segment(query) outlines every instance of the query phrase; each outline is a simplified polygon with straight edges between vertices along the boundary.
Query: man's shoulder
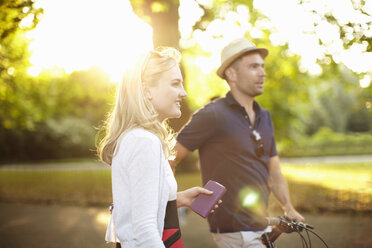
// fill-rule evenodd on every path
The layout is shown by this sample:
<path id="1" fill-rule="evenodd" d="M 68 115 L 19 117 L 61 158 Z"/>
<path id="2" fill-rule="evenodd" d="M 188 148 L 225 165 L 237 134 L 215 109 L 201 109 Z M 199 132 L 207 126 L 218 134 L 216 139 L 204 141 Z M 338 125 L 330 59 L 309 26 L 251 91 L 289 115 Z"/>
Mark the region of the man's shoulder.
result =
<path id="1" fill-rule="evenodd" d="M 263 108 L 262 109 L 262 114 L 266 116 L 271 119 L 271 115 L 269 111 Z"/>
<path id="2" fill-rule="evenodd" d="M 262 107 L 261 106 L 261 110 L 262 114 L 267 115 L 271 116 L 270 115 L 270 112 L 266 109 Z"/>
<path id="3" fill-rule="evenodd" d="M 258 109 L 259 108 L 261 115 L 270 117 L 271 115 L 269 111 L 263 107 L 257 102 L 254 103 L 257 104 Z"/>
<path id="4" fill-rule="evenodd" d="M 197 110 L 196 113 L 201 112 L 201 113 L 206 112 L 210 112 L 221 111 L 225 108 L 227 107 L 227 102 L 226 104 L 225 98 L 220 98 L 218 99 L 208 103 Z"/>

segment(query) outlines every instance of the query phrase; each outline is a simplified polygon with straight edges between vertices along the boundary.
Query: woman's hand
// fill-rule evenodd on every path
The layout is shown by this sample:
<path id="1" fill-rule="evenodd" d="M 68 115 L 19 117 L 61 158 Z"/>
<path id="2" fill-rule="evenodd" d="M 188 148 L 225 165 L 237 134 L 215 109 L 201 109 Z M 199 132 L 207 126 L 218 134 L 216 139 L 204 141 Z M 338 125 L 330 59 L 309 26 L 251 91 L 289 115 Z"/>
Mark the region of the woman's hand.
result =
<path id="1" fill-rule="evenodd" d="M 183 191 L 177 192 L 177 207 L 184 207 L 182 206 L 190 207 L 194 199 L 200 194 L 212 195 L 214 193 L 213 192 L 208 190 L 201 187 L 194 187 Z M 218 203 L 214 207 L 215 210 L 218 206 L 218 204 L 222 203 L 222 201 L 220 199 Z M 214 212 L 214 210 L 210 211 L 213 212 Z"/>

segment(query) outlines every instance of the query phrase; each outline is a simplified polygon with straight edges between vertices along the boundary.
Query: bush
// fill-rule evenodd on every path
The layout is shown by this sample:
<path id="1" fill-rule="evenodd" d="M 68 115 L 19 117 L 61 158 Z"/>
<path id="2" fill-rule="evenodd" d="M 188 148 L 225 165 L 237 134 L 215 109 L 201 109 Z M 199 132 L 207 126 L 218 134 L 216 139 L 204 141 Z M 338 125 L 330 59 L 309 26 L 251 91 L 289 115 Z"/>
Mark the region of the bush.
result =
<path id="1" fill-rule="evenodd" d="M 59 76 L 47 71 L 34 78 L 28 77 L 20 78 L 12 82 L 15 88 L 14 92 L 6 92 L 7 99 L 0 99 L 0 162 L 15 162 L 48 159 L 71 158 L 93 156 L 95 133 L 94 127 L 99 126 L 105 115 L 109 110 L 114 99 L 115 84 L 111 83 L 107 74 L 96 68 L 85 71 L 78 71 L 68 75 L 63 73 Z"/>
<path id="2" fill-rule="evenodd" d="M 67 117 L 59 119 L 51 119 L 37 125 L 34 131 L 26 130 L 9 130 L 6 132 L 0 132 L 2 144 L 8 144 L 0 146 L 1 160 L 3 162 L 13 162 L 37 160 L 48 159 L 71 158 L 80 157 L 88 157 L 93 155 L 95 132 L 94 128 L 87 120 L 74 117 Z"/>
<path id="3" fill-rule="evenodd" d="M 355 155 L 372 154 L 372 135 L 369 133 L 356 133 L 346 134 L 333 132 L 330 128 L 323 127 L 311 137 L 302 137 L 297 140 L 290 140 L 288 139 L 283 141 L 278 144 L 278 149 L 281 156 L 286 157 L 317 156 L 342 155 Z"/>

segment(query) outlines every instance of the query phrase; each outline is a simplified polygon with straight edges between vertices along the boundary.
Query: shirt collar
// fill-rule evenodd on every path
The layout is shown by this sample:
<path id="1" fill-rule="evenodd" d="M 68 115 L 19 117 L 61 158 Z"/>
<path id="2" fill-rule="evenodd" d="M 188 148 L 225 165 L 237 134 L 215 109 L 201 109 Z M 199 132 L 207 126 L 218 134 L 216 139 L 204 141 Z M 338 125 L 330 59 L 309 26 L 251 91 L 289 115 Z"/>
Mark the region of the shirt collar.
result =
<path id="1" fill-rule="evenodd" d="M 241 107 L 239 108 L 243 108 L 236 100 L 231 93 L 231 91 L 229 91 L 226 95 L 226 99 L 227 103 L 231 106 L 235 106 L 234 105 Z M 257 115 L 258 117 L 261 112 L 261 106 L 254 100 L 253 104 L 253 108 Z"/>

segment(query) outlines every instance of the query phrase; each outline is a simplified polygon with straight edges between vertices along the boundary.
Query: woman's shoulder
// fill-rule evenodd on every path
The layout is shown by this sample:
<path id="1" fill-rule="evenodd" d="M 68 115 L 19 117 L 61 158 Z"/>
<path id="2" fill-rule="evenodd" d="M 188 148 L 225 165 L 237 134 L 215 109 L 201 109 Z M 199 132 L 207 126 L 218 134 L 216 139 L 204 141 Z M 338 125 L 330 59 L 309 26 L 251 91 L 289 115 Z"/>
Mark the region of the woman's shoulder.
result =
<path id="1" fill-rule="evenodd" d="M 160 152 L 161 154 L 162 147 L 160 139 L 153 133 L 142 128 L 135 128 L 130 130 L 129 130 L 122 135 L 119 139 L 116 146 L 115 153 L 115 157 L 129 157 L 140 154 L 140 156 L 149 156 L 152 154 L 157 157 Z"/>
<path id="2" fill-rule="evenodd" d="M 135 128 L 130 130 L 125 133 L 122 139 L 122 142 L 142 142 L 148 142 L 160 145 L 161 147 L 161 142 L 159 138 L 153 133 L 145 129 L 138 127 L 140 128 Z"/>

